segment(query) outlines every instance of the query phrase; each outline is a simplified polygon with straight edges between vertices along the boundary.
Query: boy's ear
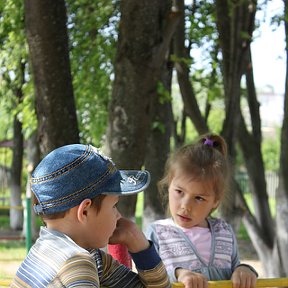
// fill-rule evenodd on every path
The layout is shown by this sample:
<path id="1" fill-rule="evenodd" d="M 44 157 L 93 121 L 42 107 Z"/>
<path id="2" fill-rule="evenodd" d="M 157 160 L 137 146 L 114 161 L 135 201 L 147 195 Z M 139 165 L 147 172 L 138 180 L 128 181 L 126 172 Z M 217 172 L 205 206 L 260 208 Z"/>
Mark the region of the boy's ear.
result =
<path id="1" fill-rule="evenodd" d="M 80 204 L 77 210 L 77 217 L 80 222 L 85 222 L 87 218 L 88 210 L 91 208 L 92 204 L 92 200 L 90 199 L 84 199 Z"/>

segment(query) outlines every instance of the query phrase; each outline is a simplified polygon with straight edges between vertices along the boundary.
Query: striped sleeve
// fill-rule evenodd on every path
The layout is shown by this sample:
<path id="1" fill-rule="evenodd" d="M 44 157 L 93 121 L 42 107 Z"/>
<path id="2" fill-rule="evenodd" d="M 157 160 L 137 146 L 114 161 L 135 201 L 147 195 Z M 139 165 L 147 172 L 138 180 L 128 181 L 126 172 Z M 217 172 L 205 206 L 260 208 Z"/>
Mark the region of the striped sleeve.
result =
<path id="1" fill-rule="evenodd" d="M 101 285 L 108 287 L 139 288 L 147 287 L 148 288 L 166 288 L 170 287 L 170 283 L 163 263 L 160 261 L 154 266 L 148 269 L 142 270 L 138 268 L 138 273 L 136 273 L 112 258 L 112 256 L 101 251 L 101 255 L 103 268 L 103 273 L 101 279 L 100 278 Z"/>
<path id="2" fill-rule="evenodd" d="M 164 264 L 161 261 L 157 266 L 150 270 L 144 270 L 142 271 L 138 270 L 139 276 L 142 281 L 144 285 L 144 287 L 155 288 L 166 288 L 171 287 L 170 284 L 166 271 Z"/>
<path id="3" fill-rule="evenodd" d="M 13 280 L 10 286 L 8 287 L 13 288 L 31 288 L 31 286 L 24 282 L 21 278 L 16 275 Z"/>
<path id="4" fill-rule="evenodd" d="M 54 288 L 63 287 L 100 287 L 97 268 L 95 263 L 89 254 L 84 254 L 80 253 L 82 254 L 77 254 L 65 261 L 64 265 L 61 268 L 57 275 L 48 287 L 56 287 Z"/>

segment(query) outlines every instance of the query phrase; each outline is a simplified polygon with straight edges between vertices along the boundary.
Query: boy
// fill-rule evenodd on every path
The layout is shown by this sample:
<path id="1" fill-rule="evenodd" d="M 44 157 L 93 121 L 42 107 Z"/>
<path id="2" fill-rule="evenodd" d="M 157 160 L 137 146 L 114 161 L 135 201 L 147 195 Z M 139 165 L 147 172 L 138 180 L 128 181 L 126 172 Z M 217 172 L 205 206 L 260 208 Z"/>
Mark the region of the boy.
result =
<path id="1" fill-rule="evenodd" d="M 51 152 L 41 161 L 32 174 L 31 183 L 31 189 L 36 198 L 34 209 L 36 213 L 42 217 L 45 227 L 41 227 L 40 236 L 19 268 L 11 287 L 152 287 L 170 287 L 165 268 L 154 248 L 153 244 L 146 239 L 144 235 L 132 221 L 122 218 L 116 207 L 120 195 L 127 195 L 137 193 L 144 190 L 149 185 L 150 177 L 148 171 L 118 170 L 110 159 L 103 155 L 94 147 L 90 145 L 73 144 L 61 147 Z M 109 255 L 97 248 L 106 247 L 108 243 L 118 243 L 126 245 L 138 270 L 138 274 L 116 261 Z"/>

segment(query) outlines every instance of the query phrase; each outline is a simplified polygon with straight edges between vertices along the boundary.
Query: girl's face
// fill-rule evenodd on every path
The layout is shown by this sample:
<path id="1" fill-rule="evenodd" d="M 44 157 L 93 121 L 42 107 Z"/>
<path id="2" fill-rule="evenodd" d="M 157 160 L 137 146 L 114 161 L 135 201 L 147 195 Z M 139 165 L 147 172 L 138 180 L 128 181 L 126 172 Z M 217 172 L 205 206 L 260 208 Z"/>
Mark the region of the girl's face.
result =
<path id="1" fill-rule="evenodd" d="M 180 173 L 176 171 L 174 176 L 169 186 L 169 206 L 172 217 L 174 219 L 175 223 L 184 228 L 191 228 L 196 226 L 201 227 L 209 227 L 206 219 L 209 215 L 213 209 L 217 208 L 220 201 L 216 200 L 215 194 L 207 183 L 193 180 L 187 173 Z"/>

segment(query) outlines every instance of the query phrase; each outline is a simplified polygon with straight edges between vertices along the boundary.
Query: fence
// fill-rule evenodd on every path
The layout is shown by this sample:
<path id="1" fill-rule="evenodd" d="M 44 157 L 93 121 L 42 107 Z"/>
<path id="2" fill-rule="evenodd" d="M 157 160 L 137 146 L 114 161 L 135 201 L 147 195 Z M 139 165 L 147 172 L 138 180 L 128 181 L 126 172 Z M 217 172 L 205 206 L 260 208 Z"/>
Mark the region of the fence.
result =
<path id="1" fill-rule="evenodd" d="M 269 197 L 275 198 L 277 187 L 278 189 L 279 181 L 279 177 L 277 173 L 275 172 L 270 171 L 266 171 L 265 176 L 267 188 L 267 192 Z M 248 174 L 245 172 L 238 172 L 235 177 L 243 193 L 249 193 L 251 192 Z"/>

